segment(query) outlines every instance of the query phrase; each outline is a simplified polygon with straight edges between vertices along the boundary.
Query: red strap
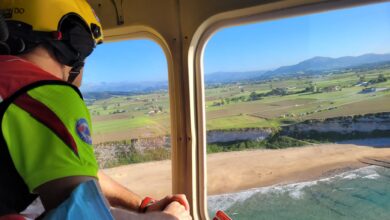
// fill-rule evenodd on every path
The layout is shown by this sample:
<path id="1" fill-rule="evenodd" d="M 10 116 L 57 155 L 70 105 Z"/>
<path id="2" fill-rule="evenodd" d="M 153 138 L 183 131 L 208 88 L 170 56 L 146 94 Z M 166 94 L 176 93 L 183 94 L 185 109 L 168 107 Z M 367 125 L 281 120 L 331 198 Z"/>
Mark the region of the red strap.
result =
<path id="1" fill-rule="evenodd" d="M 148 207 L 154 203 L 156 202 L 156 200 L 150 197 L 145 197 L 142 201 L 139 207 L 139 212 L 141 213 L 145 213 Z"/>
<path id="2" fill-rule="evenodd" d="M 0 220 L 26 220 L 23 215 L 15 214 L 10 214 L 8 215 L 0 216 Z"/>
<path id="3" fill-rule="evenodd" d="M 215 220 L 232 220 L 227 214 L 220 210 L 218 212 L 217 210 L 216 216 L 212 219 Z"/>
<path id="4" fill-rule="evenodd" d="M 11 96 L 24 87 L 33 83 L 44 80 L 53 80 L 60 81 L 60 79 L 43 70 L 34 64 L 30 62 L 14 56 L 6 56 L 0 55 L 0 97 L 4 100 Z"/>
<path id="5" fill-rule="evenodd" d="M 37 100 L 33 98 L 26 93 L 19 96 L 14 102 L 17 106 L 21 108 L 30 114 L 34 118 L 46 126 L 54 132 L 59 138 L 63 140 L 66 145 L 74 152 L 77 157 L 79 156 L 78 151 L 77 145 L 72 135 L 63 123 L 55 113 L 45 105 Z"/>

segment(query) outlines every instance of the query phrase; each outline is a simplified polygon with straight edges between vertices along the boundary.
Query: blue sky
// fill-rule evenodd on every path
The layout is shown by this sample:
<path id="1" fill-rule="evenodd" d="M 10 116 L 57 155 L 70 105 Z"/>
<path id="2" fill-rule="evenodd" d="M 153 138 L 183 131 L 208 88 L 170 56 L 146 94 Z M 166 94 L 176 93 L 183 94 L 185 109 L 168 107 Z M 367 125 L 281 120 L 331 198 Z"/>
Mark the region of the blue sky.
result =
<path id="1" fill-rule="evenodd" d="M 206 46 L 204 64 L 206 73 L 225 71 L 244 71 L 273 69 L 285 65 L 292 65 L 315 56 L 339 57 L 349 55 L 354 56 L 369 53 L 390 53 L 390 3 L 383 3 L 349 9 L 345 9 L 322 13 L 253 24 L 226 28 L 219 31 L 213 35 Z M 97 47 L 92 55 L 88 58 L 84 76 L 84 83 L 89 84 L 103 82 L 122 82 L 167 81 L 167 63 L 162 49 L 155 43 L 149 40 L 130 40 L 122 42 L 106 43 Z"/>

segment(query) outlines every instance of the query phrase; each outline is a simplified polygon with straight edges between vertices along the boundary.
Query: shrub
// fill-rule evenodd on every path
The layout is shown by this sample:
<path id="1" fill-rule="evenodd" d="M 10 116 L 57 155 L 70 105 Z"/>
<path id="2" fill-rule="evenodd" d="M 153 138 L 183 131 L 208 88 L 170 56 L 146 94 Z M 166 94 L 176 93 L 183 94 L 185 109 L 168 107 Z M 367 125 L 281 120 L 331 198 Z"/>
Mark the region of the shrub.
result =
<path id="1" fill-rule="evenodd" d="M 247 141 L 239 141 L 225 142 L 221 142 L 217 143 L 207 144 L 207 152 L 208 154 L 212 153 L 223 152 L 238 151 L 250 149 L 256 149 L 265 148 L 265 146 L 264 141 L 249 140 Z"/>
<path id="2" fill-rule="evenodd" d="M 280 136 L 276 134 L 271 136 L 264 141 L 266 141 L 266 145 L 265 143 L 267 149 L 279 149 L 283 148 L 296 147 L 303 146 L 311 144 L 312 143 L 296 139 L 291 137 L 285 136 Z"/>

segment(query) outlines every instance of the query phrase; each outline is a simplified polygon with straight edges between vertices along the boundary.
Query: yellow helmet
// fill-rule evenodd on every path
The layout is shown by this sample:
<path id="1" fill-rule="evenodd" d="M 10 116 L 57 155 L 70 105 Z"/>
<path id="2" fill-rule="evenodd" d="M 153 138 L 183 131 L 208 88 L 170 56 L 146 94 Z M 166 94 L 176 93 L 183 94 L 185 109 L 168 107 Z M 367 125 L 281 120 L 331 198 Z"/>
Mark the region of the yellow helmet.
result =
<path id="1" fill-rule="evenodd" d="M 95 44 L 99 44 L 103 41 L 102 26 L 97 16 L 86 0 L 0 0 L 0 8 L 6 21 L 8 20 L 22 22 L 31 25 L 34 31 L 47 32 L 52 32 L 59 31 L 62 23 L 66 19 L 71 16 L 76 16 L 82 21 L 89 30 L 93 39 L 95 40 Z"/>
<path id="2" fill-rule="evenodd" d="M 53 53 L 59 62 L 65 65 L 72 67 L 68 81 L 72 83 L 83 67 L 85 58 L 91 54 L 96 45 L 103 42 L 102 27 L 98 18 L 95 13 L 86 0 L 0 0 L 0 12 L 5 19 L 10 33 L 6 43 L 12 56 L 28 52 L 37 46 L 42 44 Z"/>

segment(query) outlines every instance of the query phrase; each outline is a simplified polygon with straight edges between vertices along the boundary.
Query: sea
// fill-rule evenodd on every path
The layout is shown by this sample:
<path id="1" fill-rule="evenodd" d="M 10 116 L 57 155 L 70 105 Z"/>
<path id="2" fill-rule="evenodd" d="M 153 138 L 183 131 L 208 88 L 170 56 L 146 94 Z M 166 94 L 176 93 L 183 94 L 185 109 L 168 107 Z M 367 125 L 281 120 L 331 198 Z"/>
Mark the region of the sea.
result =
<path id="1" fill-rule="evenodd" d="M 235 193 L 209 196 L 208 199 L 208 209 L 211 220 L 217 210 L 223 210 L 234 220 L 246 219 L 283 220 L 382 220 L 390 220 L 390 169 L 376 166 L 368 166 L 329 177 L 313 181 L 282 185 L 275 185 L 267 187 L 257 188 Z"/>

